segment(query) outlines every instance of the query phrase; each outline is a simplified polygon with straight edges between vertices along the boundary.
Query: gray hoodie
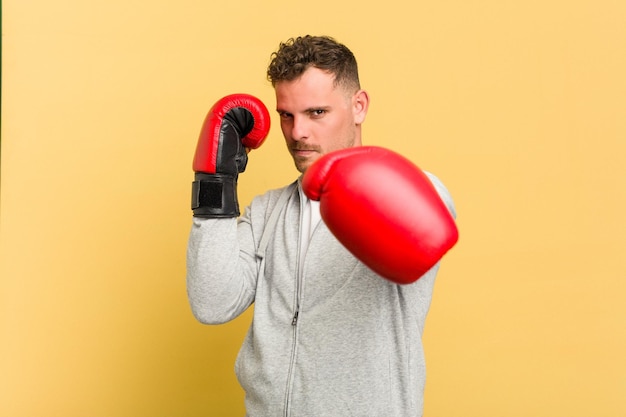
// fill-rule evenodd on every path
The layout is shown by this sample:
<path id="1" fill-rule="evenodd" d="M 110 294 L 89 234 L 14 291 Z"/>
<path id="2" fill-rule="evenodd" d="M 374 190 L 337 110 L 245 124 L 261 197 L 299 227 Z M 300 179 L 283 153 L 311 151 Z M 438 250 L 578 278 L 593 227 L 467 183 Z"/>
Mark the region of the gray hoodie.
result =
<path id="1" fill-rule="evenodd" d="M 189 301 L 194 315 L 201 323 L 218 324 L 234 319 L 254 303 L 253 319 L 236 361 L 236 374 L 246 394 L 245 402 L 248 417 L 292 416 L 297 417 L 406 417 L 422 416 L 425 364 L 421 337 L 432 294 L 438 264 L 413 284 L 398 285 L 380 277 L 352 256 L 336 239 L 321 221 L 313 230 L 302 268 L 299 264 L 302 199 L 294 184 L 288 187 L 270 191 L 255 198 L 240 219 L 208 219 L 194 218 L 187 252 L 187 284 Z M 264 230 L 282 192 L 286 193 L 286 204 L 278 209 L 275 228 L 270 233 L 266 251 L 259 247 Z M 454 207 L 448 191 L 435 177 L 428 174 L 453 215 Z"/>

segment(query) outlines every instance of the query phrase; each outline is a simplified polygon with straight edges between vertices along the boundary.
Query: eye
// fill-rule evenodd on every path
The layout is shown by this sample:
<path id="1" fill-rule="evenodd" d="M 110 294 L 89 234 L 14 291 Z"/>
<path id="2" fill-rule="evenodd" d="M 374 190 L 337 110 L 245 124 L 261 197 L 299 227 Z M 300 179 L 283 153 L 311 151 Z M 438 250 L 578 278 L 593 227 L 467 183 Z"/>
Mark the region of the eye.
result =
<path id="1" fill-rule="evenodd" d="M 325 109 L 313 109 L 309 111 L 309 113 L 311 118 L 320 118 L 324 116 L 327 112 L 327 110 Z"/>
<path id="2" fill-rule="evenodd" d="M 293 116 L 292 114 L 287 112 L 282 111 L 278 113 L 281 120 L 288 120 L 292 118 Z"/>

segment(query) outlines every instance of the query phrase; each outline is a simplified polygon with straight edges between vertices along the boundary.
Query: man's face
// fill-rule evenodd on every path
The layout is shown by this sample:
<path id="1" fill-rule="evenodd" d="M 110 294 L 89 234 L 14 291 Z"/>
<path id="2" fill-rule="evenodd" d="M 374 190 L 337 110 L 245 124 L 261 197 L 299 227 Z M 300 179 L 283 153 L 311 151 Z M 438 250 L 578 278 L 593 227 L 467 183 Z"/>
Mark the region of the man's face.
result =
<path id="1" fill-rule="evenodd" d="M 334 86 L 334 76 L 322 70 L 312 67 L 304 72 L 301 77 L 295 80 L 278 82 L 275 86 L 277 105 L 277 111 L 280 115 L 281 127 L 289 151 L 293 158 L 298 171 L 303 172 L 316 160 L 324 154 L 337 150 L 361 145 L 360 126 L 364 119 L 367 108 L 367 94 L 361 90 L 352 95 L 340 86 Z"/>

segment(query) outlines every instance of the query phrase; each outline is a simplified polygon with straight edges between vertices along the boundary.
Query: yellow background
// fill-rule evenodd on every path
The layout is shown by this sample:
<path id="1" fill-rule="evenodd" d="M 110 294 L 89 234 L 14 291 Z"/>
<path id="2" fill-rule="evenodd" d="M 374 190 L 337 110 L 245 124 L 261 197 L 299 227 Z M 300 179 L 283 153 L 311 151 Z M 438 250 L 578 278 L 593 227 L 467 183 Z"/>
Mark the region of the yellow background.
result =
<path id="1" fill-rule="evenodd" d="M 358 2 L 354 0 L 302 2 L 267 1 L 3 0 L 0 312 L 0 415 L 10 417 L 37 416 L 81 417 L 242 416 L 242 394 L 233 373 L 234 359 L 249 322 L 249 313 L 227 325 L 207 328 L 194 321 L 187 304 L 185 288 L 185 247 L 190 224 L 191 162 L 202 120 L 212 103 L 227 93 L 244 92 L 256 95 L 274 108 L 273 90 L 265 79 L 266 64 L 280 41 L 299 34 L 330 34 L 351 47 L 360 62 L 362 83 L 373 99 L 364 129 L 365 143 L 392 148 L 443 179 L 456 199 L 461 237 L 441 269 L 425 334 L 428 369 L 426 417 L 626 416 L 626 229 L 623 214 L 626 210 L 626 3 L 618 0 L 468 0 Z M 283 144 L 276 115 L 267 144 L 252 153 L 247 172 L 240 177 L 240 198 L 244 206 L 255 195 L 293 180 L 297 174 Z"/>

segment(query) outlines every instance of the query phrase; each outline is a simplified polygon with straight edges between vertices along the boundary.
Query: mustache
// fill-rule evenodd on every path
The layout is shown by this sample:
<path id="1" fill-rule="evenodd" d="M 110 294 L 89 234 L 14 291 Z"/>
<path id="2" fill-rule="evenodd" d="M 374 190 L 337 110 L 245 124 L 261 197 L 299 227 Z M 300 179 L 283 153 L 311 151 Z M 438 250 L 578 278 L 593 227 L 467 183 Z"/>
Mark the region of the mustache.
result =
<path id="1" fill-rule="evenodd" d="M 315 151 L 319 152 L 320 148 L 317 146 L 311 146 L 300 144 L 295 144 L 291 146 L 290 145 L 290 150 L 295 151 Z"/>

